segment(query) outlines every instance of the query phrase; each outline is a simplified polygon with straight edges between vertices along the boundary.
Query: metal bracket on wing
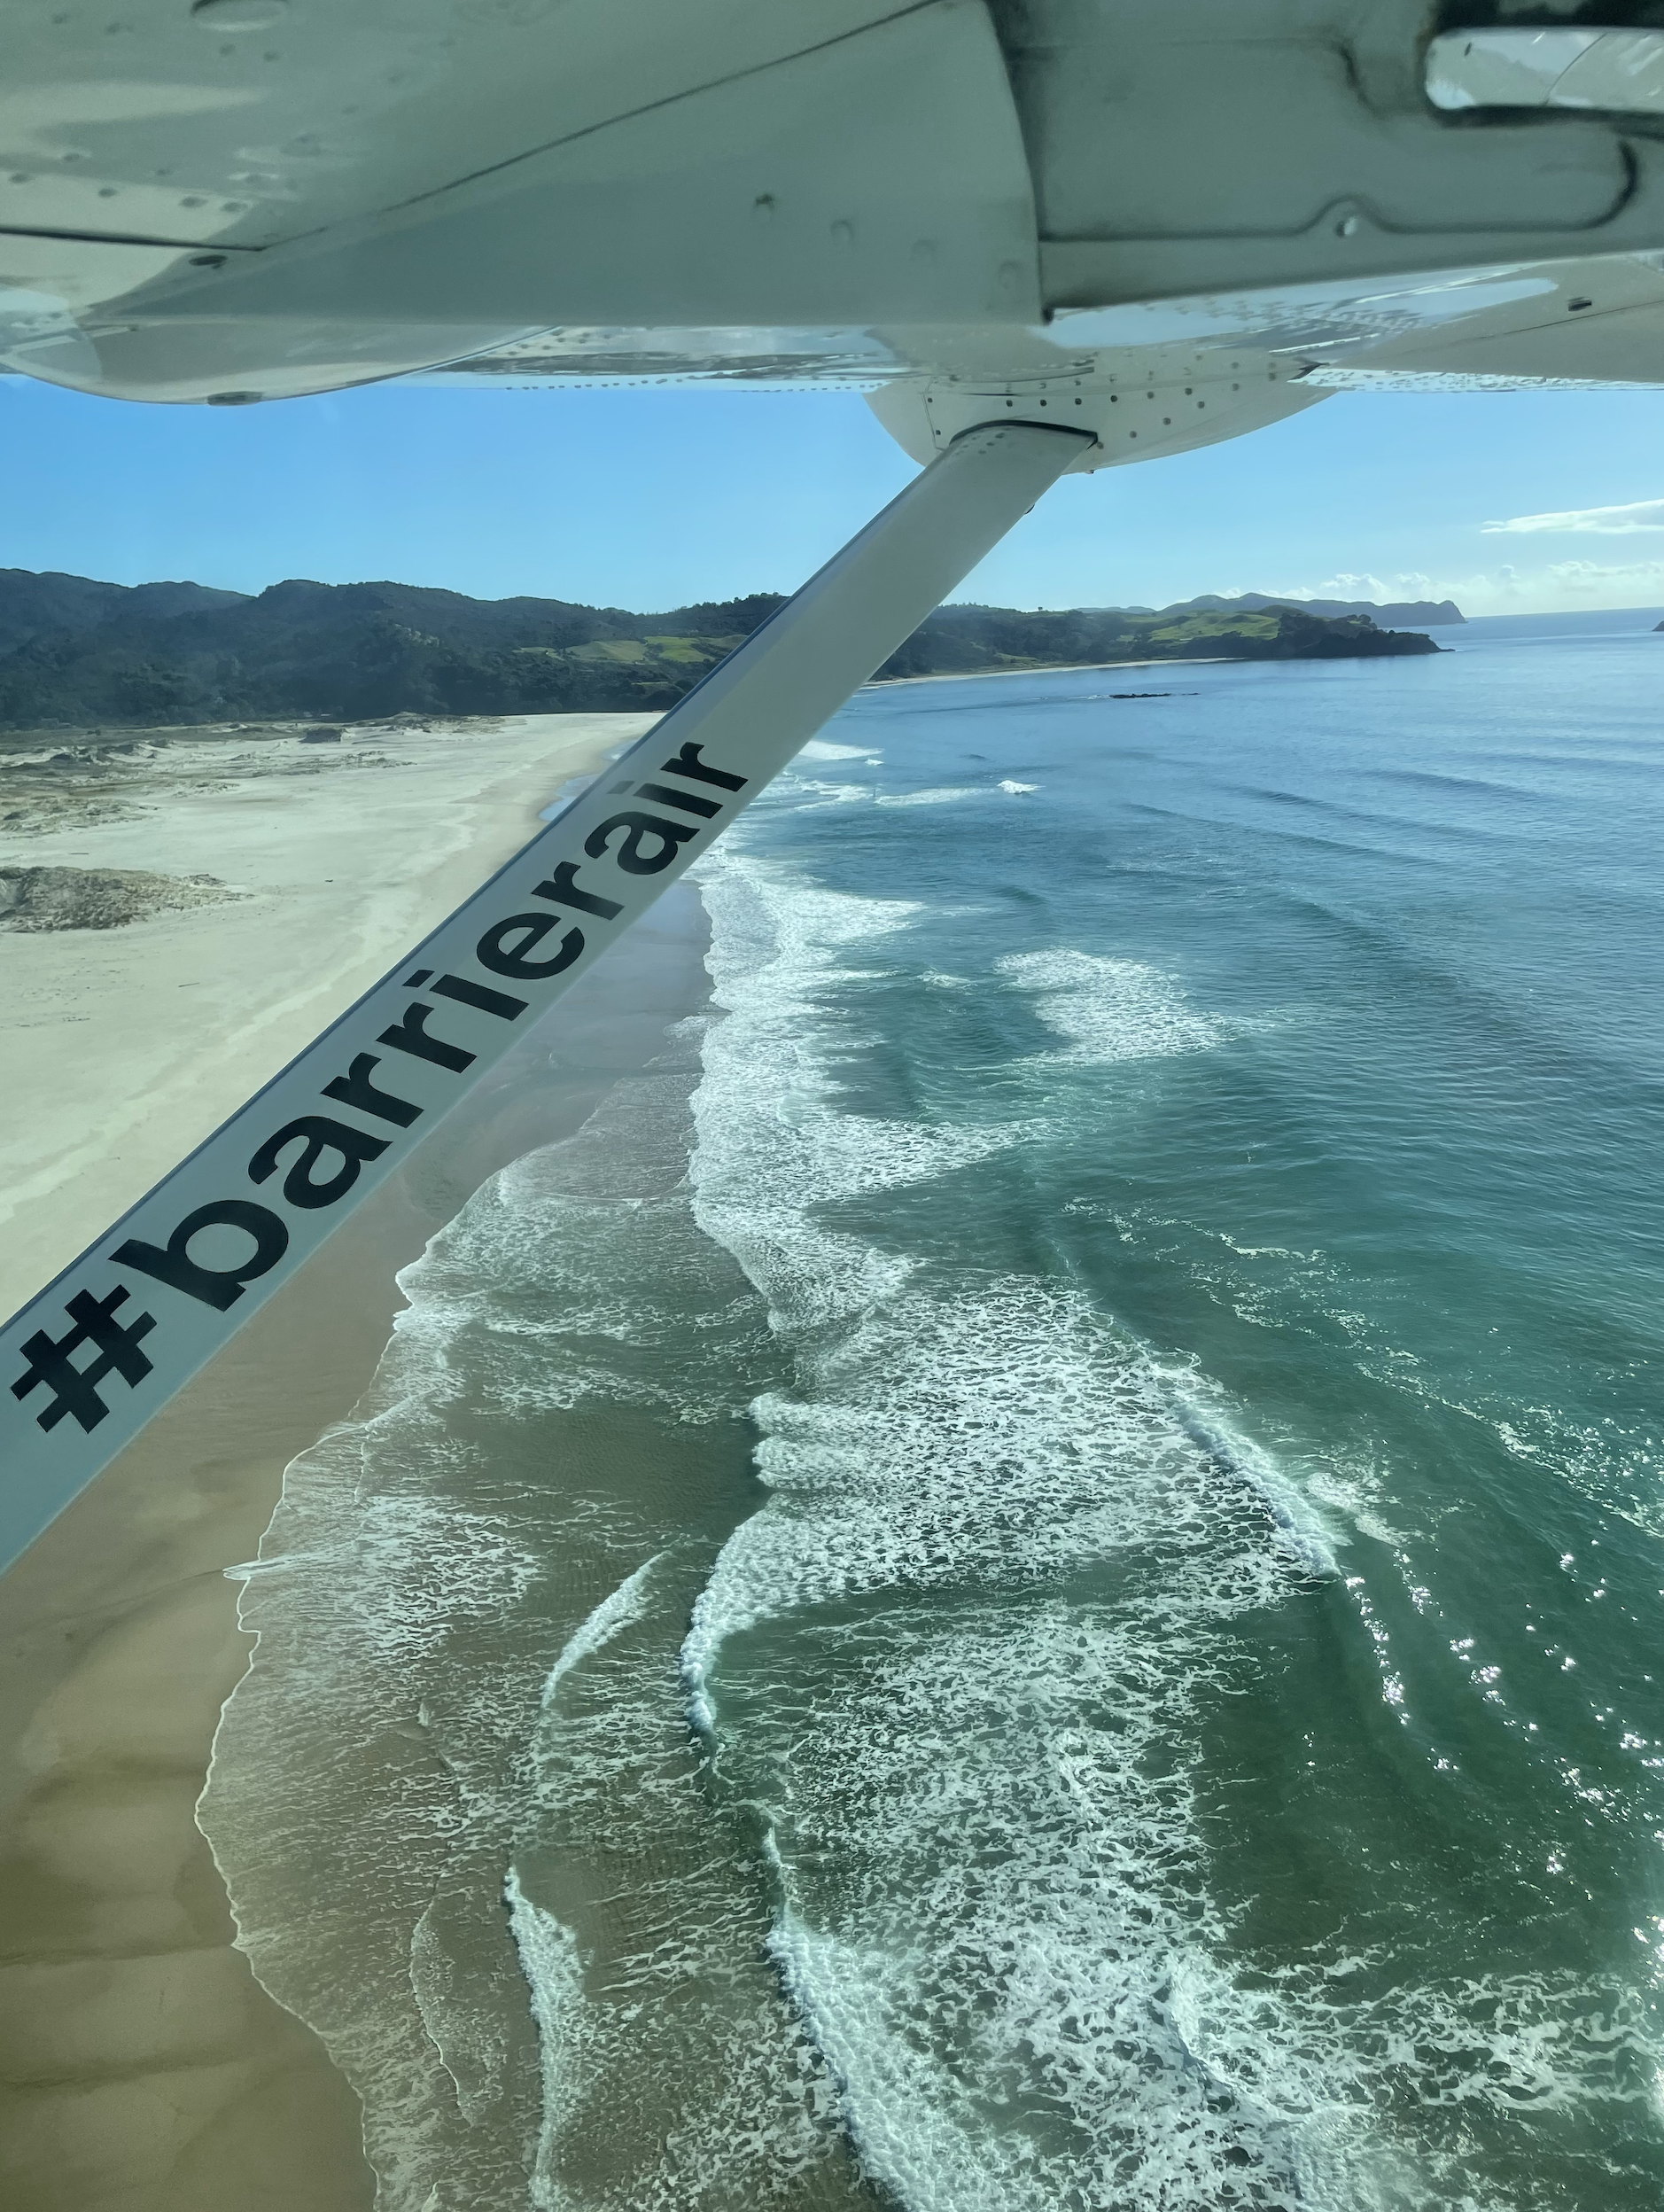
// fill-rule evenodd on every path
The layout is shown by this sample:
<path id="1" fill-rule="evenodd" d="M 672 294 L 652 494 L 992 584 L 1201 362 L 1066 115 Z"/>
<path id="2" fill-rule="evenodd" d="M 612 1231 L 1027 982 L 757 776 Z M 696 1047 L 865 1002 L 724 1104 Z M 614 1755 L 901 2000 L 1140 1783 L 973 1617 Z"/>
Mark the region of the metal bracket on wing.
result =
<path id="1" fill-rule="evenodd" d="M 1009 422 L 970 429 L 564 814 L 0 1330 L 0 1567 L 18 1554 L 310 1256 L 506 1049 L 687 867 L 1078 456 L 1084 440 L 1072 431 Z"/>

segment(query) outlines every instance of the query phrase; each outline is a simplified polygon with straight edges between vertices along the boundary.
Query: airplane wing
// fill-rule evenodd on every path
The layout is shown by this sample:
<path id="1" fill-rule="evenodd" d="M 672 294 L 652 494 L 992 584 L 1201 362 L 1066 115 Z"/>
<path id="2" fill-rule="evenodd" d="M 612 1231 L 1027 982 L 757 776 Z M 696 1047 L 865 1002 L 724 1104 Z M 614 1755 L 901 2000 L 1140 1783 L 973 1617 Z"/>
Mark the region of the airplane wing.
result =
<path id="1" fill-rule="evenodd" d="M 34 12 L 12 25 L 0 139 L 0 360 L 12 370 L 115 397 L 238 405 L 417 371 L 516 383 L 681 378 L 853 384 L 876 392 L 882 417 L 921 459 L 990 409 L 1091 428 L 1093 467 L 1207 442 L 1282 416 L 1341 385 L 1406 380 L 1655 381 L 1664 356 L 1664 32 L 1506 22 L 1492 0 L 135 0 L 126 7 Z"/>

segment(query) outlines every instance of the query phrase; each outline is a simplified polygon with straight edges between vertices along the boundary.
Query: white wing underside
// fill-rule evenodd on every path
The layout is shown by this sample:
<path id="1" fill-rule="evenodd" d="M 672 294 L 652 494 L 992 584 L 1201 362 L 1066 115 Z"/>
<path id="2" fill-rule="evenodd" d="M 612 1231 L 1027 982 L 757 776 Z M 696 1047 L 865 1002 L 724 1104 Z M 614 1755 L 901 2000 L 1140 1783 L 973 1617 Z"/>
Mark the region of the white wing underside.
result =
<path id="1" fill-rule="evenodd" d="M 63 385 L 129 399 L 245 403 L 405 375 L 494 386 L 704 381 L 867 390 L 886 425 L 921 460 L 973 422 L 1017 417 L 1093 431 L 1092 468 L 1212 441 L 1348 388 L 1476 389 L 1664 382 L 1664 40 L 1649 32 L 1463 32 L 1460 8 L 1433 19 L 1419 0 L 135 0 L 128 7 L 33 12 L 12 24 L 0 116 L 0 364 Z"/>

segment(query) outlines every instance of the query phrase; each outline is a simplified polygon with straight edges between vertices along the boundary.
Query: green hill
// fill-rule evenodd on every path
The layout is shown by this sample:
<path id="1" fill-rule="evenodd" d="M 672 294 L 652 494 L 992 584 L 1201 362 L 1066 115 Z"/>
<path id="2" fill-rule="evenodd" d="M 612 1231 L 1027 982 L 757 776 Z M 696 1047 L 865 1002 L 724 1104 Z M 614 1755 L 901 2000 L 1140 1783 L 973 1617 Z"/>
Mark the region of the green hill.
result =
<path id="1" fill-rule="evenodd" d="M 1252 611 L 1025 611 L 970 605 L 949 605 L 935 612 L 887 664 L 882 674 L 892 677 L 1067 666 L 1098 666 L 1130 661 L 1221 658 L 1258 659 L 1353 658 L 1435 652 L 1441 649 L 1424 635 L 1380 629 L 1367 616 L 1321 619 L 1297 606 L 1272 605 Z"/>
<path id="2" fill-rule="evenodd" d="M 485 602 L 447 591 L 385 582 L 335 586 L 291 580 L 251 597 L 188 585 L 123 587 L 0 571 L 0 727 L 11 730 L 196 724 L 247 719 L 371 720 L 401 713 L 458 716 L 572 711 L 649 710 L 669 706 L 783 602 L 770 593 L 649 614 L 528 597 Z M 1365 616 L 1326 620 L 1302 609 L 1034 611 L 954 604 L 930 616 L 880 673 L 888 678 L 1187 658 L 1310 658 L 1435 651 L 1427 637 L 1380 630 Z"/>

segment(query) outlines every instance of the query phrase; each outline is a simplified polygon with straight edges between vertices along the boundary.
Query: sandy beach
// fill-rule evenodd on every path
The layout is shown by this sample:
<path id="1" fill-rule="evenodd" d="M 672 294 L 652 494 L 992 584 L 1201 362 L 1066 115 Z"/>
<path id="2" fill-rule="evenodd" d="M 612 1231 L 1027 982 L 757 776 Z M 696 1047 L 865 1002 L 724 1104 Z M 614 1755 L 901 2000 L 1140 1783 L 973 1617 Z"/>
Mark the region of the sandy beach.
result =
<path id="1" fill-rule="evenodd" d="M 231 2205 L 321 2212 L 370 2204 L 354 2098 L 312 2033 L 264 1994 L 238 1951 L 220 1876 L 193 1818 L 221 1707 L 245 1664 L 232 1569 L 255 1554 L 288 1461 L 350 1409 L 372 1373 L 400 1301 L 393 1275 L 496 1166 L 577 1127 L 615 1080 L 653 1057 L 665 1027 L 704 994 L 702 916 L 695 893 L 680 888 L 571 995 L 0 1582 L 0 2200 L 22 2212 L 219 2212 Z M 646 726 L 641 717 L 568 717 L 360 733 L 304 751 L 299 734 L 252 744 L 235 732 L 156 748 L 125 768 L 0 837 L 0 868 L 219 877 L 208 898 L 107 929 L 0 929 L 0 1016 L 9 1051 L 1 1304 L 23 1299 L 528 837 L 558 789 Z M 269 984 L 271 943 L 307 952 L 303 991 Z"/>
<path id="2" fill-rule="evenodd" d="M 1080 673 L 1112 674 L 1117 671 L 1150 669 L 1181 670 L 1187 667 L 1217 665 L 1235 656 L 1188 656 L 1182 658 L 1139 659 L 1106 663 L 1080 664 L 943 672 L 926 676 L 877 679 L 859 688 L 864 690 L 881 690 L 911 685 L 964 682 L 983 682 L 1001 678 L 1032 678 L 1036 676 Z"/>
<path id="3" fill-rule="evenodd" d="M 12 1312 L 297 1052 L 535 830 L 537 814 L 568 777 L 593 771 L 605 750 L 635 736 L 650 717 L 571 716 L 345 729 L 338 742 L 309 742 L 299 727 L 281 736 L 195 732 L 128 752 L 94 745 L 1 759 L 0 871 L 64 869 L 157 878 L 190 904 L 159 907 L 116 929 L 12 927 L 0 932 L 0 1029 L 7 1065 L 8 1110 L 0 1130 L 0 1311 Z M 279 941 L 289 981 L 270 980 Z"/>

